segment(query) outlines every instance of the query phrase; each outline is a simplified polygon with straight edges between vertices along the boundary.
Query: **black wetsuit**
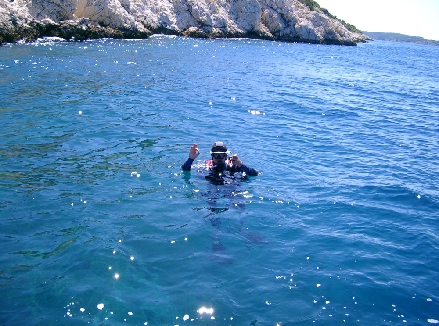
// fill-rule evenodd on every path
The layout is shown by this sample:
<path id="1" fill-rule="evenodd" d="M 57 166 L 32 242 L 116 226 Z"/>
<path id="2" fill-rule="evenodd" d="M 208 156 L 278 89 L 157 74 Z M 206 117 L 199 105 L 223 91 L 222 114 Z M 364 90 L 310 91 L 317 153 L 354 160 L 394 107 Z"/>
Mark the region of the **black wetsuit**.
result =
<path id="1" fill-rule="evenodd" d="M 209 170 L 214 171 L 218 173 L 220 173 L 224 171 L 227 171 L 232 175 L 237 172 L 244 172 L 246 175 L 251 176 L 256 176 L 260 173 L 255 169 L 250 167 L 244 164 L 243 164 L 239 167 L 235 165 L 234 166 L 227 164 L 223 163 L 225 164 L 214 166 L 216 165 L 210 165 L 209 163 L 210 167 Z M 186 162 L 182 165 L 182 169 L 186 171 L 190 171 L 192 164 L 194 161 L 194 159 L 188 158 Z"/>
<path id="2" fill-rule="evenodd" d="M 205 177 L 205 179 L 216 185 L 221 185 L 233 183 L 239 179 L 245 179 L 249 176 L 256 176 L 260 173 L 255 169 L 243 164 L 242 163 L 241 167 L 230 165 L 225 162 L 217 165 L 213 165 L 212 161 L 207 161 L 206 164 L 208 174 Z M 182 166 L 183 171 L 190 171 L 192 164 L 195 161 L 189 157 L 186 162 Z M 237 178 L 233 175 L 236 173 L 241 173 L 240 178 Z M 225 172 L 229 172 L 226 174 Z"/>

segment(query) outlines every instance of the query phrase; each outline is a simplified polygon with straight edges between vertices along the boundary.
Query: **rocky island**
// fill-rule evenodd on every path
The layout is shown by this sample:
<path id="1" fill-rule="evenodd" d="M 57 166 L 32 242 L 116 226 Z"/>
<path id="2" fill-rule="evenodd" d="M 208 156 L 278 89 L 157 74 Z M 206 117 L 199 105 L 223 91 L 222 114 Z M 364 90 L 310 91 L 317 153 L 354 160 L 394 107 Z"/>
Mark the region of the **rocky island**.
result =
<path id="1" fill-rule="evenodd" d="M 399 42 L 419 44 L 439 46 L 439 41 L 437 40 L 431 40 L 418 36 L 412 36 L 404 34 L 399 33 L 387 32 L 371 32 L 363 31 L 363 33 L 370 37 L 374 40 L 378 40 L 395 42 Z"/>
<path id="2" fill-rule="evenodd" d="M 368 40 L 368 36 L 330 14 L 313 0 L 0 0 L 0 44 L 22 41 L 32 41 L 40 37 L 60 37 L 67 40 L 81 40 L 107 37 L 112 38 L 145 38 L 157 33 L 204 38 L 253 38 L 291 42 L 302 42 L 324 44 L 355 45 Z"/>

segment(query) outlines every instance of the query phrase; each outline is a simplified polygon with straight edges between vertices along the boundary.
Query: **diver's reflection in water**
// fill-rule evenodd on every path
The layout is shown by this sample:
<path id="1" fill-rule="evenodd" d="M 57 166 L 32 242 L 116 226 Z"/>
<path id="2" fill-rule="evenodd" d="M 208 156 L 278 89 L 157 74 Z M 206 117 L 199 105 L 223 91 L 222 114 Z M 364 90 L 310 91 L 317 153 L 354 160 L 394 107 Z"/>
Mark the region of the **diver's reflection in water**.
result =
<path id="1" fill-rule="evenodd" d="M 242 232 L 243 226 L 243 214 L 245 211 L 245 199 L 244 195 L 246 192 L 243 187 L 248 179 L 246 176 L 239 173 L 235 174 L 231 174 L 228 172 L 209 171 L 206 175 L 206 171 L 199 171 L 198 176 L 203 178 L 208 181 L 205 191 L 201 192 L 201 196 L 206 200 L 208 213 L 202 218 L 213 227 L 215 231 L 212 237 L 212 253 L 211 258 L 222 264 L 230 264 L 234 260 L 226 253 L 226 249 L 221 240 L 224 236 L 224 233 L 229 233 L 238 234 Z M 190 176 L 185 172 L 183 175 L 186 182 L 190 184 L 189 180 Z M 223 215 L 228 212 L 227 216 Z"/>

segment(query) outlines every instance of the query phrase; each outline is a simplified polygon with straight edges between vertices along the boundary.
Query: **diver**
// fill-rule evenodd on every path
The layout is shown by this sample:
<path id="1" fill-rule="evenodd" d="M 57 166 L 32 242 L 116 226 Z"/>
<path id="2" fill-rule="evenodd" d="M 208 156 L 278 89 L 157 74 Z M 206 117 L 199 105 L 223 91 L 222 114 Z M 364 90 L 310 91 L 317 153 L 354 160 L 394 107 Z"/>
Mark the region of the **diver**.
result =
<path id="1" fill-rule="evenodd" d="M 228 157 L 229 152 L 226 146 L 223 142 L 217 141 L 212 145 L 211 152 L 211 160 L 206 161 L 205 167 L 209 172 L 205 178 L 215 184 L 220 185 L 229 183 L 227 180 L 228 177 L 233 177 L 235 173 L 241 173 L 241 178 L 244 179 L 248 176 L 256 176 L 260 173 L 255 169 L 250 167 L 242 162 L 237 153 L 230 157 Z M 183 171 L 190 171 L 193 163 L 200 153 L 198 148 L 198 144 L 193 144 L 191 148 L 190 147 L 189 157 L 186 162 L 182 166 Z M 229 175 L 224 174 L 227 171 Z"/>
<path id="2" fill-rule="evenodd" d="M 226 248 L 220 241 L 223 235 L 224 225 L 221 227 L 222 222 L 218 214 L 228 211 L 231 207 L 237 213 L 226 219 L 227 223 L 225 227 L 228 232 L 237 232 L 241 233 L 243 224 L 242 214 L 245 208 L 245 202 L 241 185 L 241 181 L 249 179 L 246 176 L 256 176 L 260 173 L 255 169 L 243 163 L 237 154 L 228 157 L 229 152 L 226 146 L 223 142 L 217 141 L 212 145 L 211 152 L 211 159 L 202 164 L 199 163 L 193 164 L 195 159 L 199 156 L 200 152 L 198 148 L 198 144 L 193 144 L 190 150 L 188 159 L 182 166 L 183 171 L 190 171 L 192 167 L 197 169 L 204 178 L 209 181 L 207 192 L 202 196 L 206 198 L 209 205 L 209 214 L 203 218 L 210 221 L 211 225 L 215 228 L 216 232 L 213 236 L 212 243 L 212 258 L 219 261 L 224 264 L 229 264 L 234 260 L 226 254 Z M 224 199 L 230 203 L 224 207 Z"/>

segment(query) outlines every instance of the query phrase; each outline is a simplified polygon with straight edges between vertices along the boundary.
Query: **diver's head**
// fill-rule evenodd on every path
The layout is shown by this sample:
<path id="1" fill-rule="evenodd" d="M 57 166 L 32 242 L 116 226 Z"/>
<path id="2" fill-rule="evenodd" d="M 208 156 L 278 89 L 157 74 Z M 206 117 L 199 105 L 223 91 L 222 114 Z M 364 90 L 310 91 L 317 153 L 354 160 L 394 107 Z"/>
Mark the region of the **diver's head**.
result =
<path id="1" fill-rule="evenodd" d="M 212 161 L 214 165 L 220 165 L 220 166 L 224 165 L 228 155 L 228 153 L 226 145 L 222 142 L 218 141 L 213 144 L 211 150 Z"/>

